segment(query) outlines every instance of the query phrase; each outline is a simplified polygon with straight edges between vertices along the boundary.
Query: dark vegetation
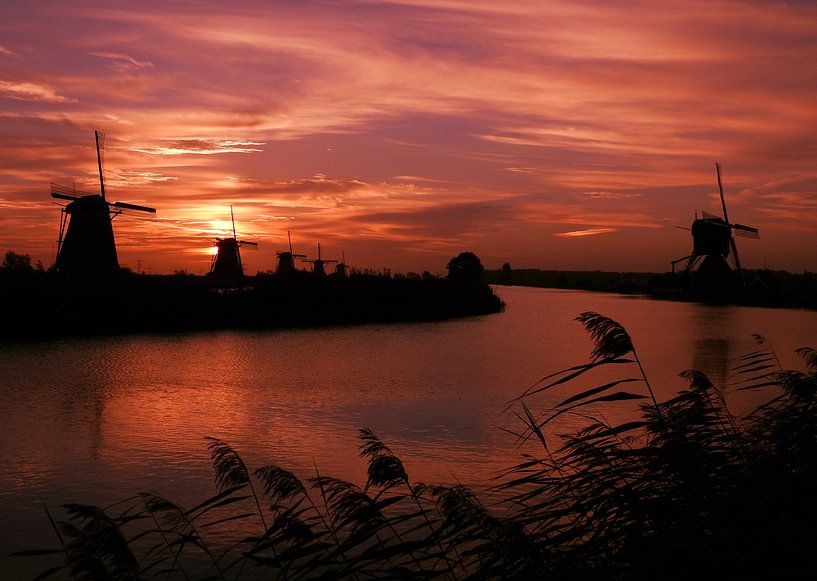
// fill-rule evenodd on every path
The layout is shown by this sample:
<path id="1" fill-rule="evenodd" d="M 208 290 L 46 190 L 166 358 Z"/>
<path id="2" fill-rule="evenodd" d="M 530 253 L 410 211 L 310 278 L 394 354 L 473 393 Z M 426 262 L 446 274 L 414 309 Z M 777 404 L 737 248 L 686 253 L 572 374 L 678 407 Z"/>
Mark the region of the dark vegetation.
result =
<path id="1" fill-rule="evenodd" d="M 591 361 L 544 377 L 512 402 L 522 426 L 517 435 L 528 453 L 480 495 L 462 485 L 444 486 L 412 482 L 398 456 L 369 430 L 360 430 L 360 454 L 368 460 L 368 473 L 362 487 L 318 473 L 305 481 L 278 464 L 251 469 L 226 442 L 208 437 L 218 493 L 193 507 L 185 507 L 155 493 L 142 493 L 106 509 L 78 504 L 66 505 L 67 519 L 51 521 L 56 533 L 53 549 L 25 552 L 31 557 L 56 559 L 53 572 L 64 570 L 81 579 L 161 577 L 182 578 L 387 579 L 688 579 L 692 578 L 767 579 L 812 577 L 817 560 L 813 535 L 817 503 L 817 350 L 800 348 L 806 371 L 783 371 L 771 346 L 758 336 L 758 347 L 735 364 L 729 391 L 767 390 L 768 402 L 741 418 L 729 412 L 726 389 L 715 387 L 702 372 L 691 370 L 679 374 L 689 386 L 668 401 L 658 402 L 627 332 L 617 322 L 592 312 L 578 317 L 596 342 Z M 623 424 L 608 425 L 595 404 L 624 405 L 639 401 L 641 413 Z M 555 420 L 566 414 L 584 418 L 587 426 L 575 433 L 554 437 Z M 618 378 L 601 385 L 587 384 L 593 369 L 616 370 Z M 580 388 L 543 409 L 540 398 L 571 386 Z M 234 541 L 227 542 L 224 531 L 233 532 Z"/>
<path id="2" fill-rule="evenodd" d="M 801 274 L 770 270 L 745 270 L 747 286 L 743 287 L 735 274 L 731 285 L 713 285 L 697 278 L 695 272 L 687 276 L 668 273 L 611 272 L 591 271 L 565 271 L 530 269 L 514 269 L 506 262 L 501 269 L 484 271 L 482 278 L 488 284 L 511 285 L 598 291 L 631 294 L 642 294 L 664 299 L 738 304 L 752 306 L 787 307 L 817 309 L 817 274 L 807 271 Z"/>
<path id="3" fill-rule="evenodd" d="M 182 272 L 172 275 L 139 275 L 123 270 L 116 276 L 92 278 L 68 277 L 55 272 L 31 269 L 29 260 L 28 268 L 0 268 L 0 298 L 6 310 L 5 322 L 0 328 L 0 340 L 40 339 L 45 337 L 148 332 L 170 332 L 219 329 L 263 329 L 368 323 L 427 321 L 499 312 L 504 305 L 487 285 L 477 280 L 431 277 L 404 277 L 373 273 L 353 273 L 349 277 L 321 276 L 301 271 L 285 277 L 268 274 L 224 280 L 188 275 Z"/>

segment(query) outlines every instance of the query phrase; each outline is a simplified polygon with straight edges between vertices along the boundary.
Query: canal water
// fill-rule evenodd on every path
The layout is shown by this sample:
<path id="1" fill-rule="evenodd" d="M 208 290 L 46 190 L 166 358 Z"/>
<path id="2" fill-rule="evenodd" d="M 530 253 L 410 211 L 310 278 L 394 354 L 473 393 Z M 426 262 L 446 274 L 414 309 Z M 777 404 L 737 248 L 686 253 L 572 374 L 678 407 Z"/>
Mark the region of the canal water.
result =
<path id="1" fill-rule="evenodd" d="M 73 501 L 103 505 L 152 489 L 189 507 L 215 493 L 204 436 L 216 436 L 236 447 L 251 468 L 275 462 L 306 478 L 316 472 L 365 483 L 365 463 L 357 456 L 358 428 L 371 427 L 403 460 L 412 481 L 479 484 L 517 461 L 522 451 L 510 433 L 519 427 L 511 401 L 544 375 L 589 360 L 592 343 L 575 316 L 590 309 L 618 320 L 629 330 L 644 368 L 661 400 L 685 386 L 676 373 L 693 367 L 706 372 L 717 385 L 730 385 L 729 370 L 740 356 L 757 348 L 752 333 L 765 335 L 786 367 L 803 368 L 793 350 L 804 345 L 817 346 L 817 312 L 701 305 L 610 294 L 501 286 L 496 291 L 508 305 L 502 314 L 443 322 L 260 332 L 229 332 L 74 339 L 0 346 L 0 553 L 57 545 L 42 504 L 59 513 L 59 505 Z M 583 382 L 551 390 L 528 402 L 539 413 L 567 396 L 602 382 L 611 374 L 621 377 L 635 370 L 614 369 L 588 376 Z M 637 414 L 636 403 L 620 402 L 594 408 L 594 412 L 613 422 Z M 0 577 L 9 578 L 43 569 L 0 556 Z M 746 410 L 764 395 L 751 394 L 729 399 L 736 411 Z M 569 415 L 550 436 L 579 427 L 587 420 Z"/>

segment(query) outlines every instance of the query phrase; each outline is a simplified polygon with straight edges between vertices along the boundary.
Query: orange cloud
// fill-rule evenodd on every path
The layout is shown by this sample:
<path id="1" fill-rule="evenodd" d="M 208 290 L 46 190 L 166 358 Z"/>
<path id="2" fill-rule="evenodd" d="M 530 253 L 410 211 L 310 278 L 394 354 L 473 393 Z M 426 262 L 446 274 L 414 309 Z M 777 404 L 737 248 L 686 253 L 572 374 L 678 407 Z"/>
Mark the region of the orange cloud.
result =
<path id="1" fill-rule="evenodd" d="M 565 237 L 569 238 L 576 237 L 591 236 L 595 235 L 604 234 L 616 231 L 616 229 L 612 228 L 589 228 L 591 229 L 575 230 L 576 231 L 560 232 L 553 235 L 560 237 Z"/>

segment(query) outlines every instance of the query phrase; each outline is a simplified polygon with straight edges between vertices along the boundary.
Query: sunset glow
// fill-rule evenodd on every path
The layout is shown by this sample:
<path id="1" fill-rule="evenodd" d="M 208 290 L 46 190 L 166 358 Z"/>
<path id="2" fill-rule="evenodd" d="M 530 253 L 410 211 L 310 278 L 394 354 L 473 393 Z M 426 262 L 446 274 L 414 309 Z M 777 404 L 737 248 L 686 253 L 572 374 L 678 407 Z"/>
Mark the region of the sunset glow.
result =
<path id="1" fill-rule="evenodd" d="M 720 161 L 731 219 L 760 228 L 760 240 L 738 242 L 747 268 L 817 269 L 817 8 L 808 2 L 679 2 L 669 8 L 646 2 L 448 0 L 237 2 L 52 2 L 5 2 L 0 7 L 0 247 L 26 253 L 48 266 L 54 259 L 60 211 L 48 195 L 50 181 L 98 192 L 93 129 L 106 132 L 105 169 L 109 199 L 157 207 L 155 218 L 133 212 L 114 221 L 121 264 L 151 272 L 208 271 L 214 238 L 230 235 L 229 205 L 234 206 L 238 238 L 260 243 L 244 262 L 248 273 L 275 268 L 275 252 L 285 250 L 290 229 L 295 250 L 312 256 L 319 241 L 326 259 L 346 255 L 353 266 L 443 272 L 447 261 L 462 250 L 473 250 L 490 269 L 509 261 L 514 267 L 665 271 L 692 246 L 687 228 L 695 210 L 721 214 L 713 163 Z"/>

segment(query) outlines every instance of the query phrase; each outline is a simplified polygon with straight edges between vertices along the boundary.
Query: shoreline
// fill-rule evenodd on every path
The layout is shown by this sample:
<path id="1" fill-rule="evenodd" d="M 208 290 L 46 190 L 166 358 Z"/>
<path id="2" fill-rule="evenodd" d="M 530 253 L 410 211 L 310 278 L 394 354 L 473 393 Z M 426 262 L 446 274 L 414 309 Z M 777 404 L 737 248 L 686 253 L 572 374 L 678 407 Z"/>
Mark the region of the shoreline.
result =
<path id="1" fill-rule="evenodd" d="M 809 272 L 797 274 L 782 271 L 758 270 L 746 271 L 746 279 L 752 282 L 745 288 L 737 284 L 718 286 L 696 284 L 694 277 L 661 273 L 587 271 L 567 271 L 532 269 L 514 269 L 509 272 L 496 269 L 483 272 L 483 282 L 498 286 L 516 286 L 570 290 L 580 290 L 629 295 L 639 295 L 654 299 L 720 305 L 817 310 L 817 274 Z"/>

